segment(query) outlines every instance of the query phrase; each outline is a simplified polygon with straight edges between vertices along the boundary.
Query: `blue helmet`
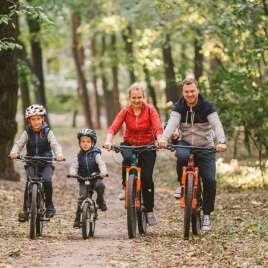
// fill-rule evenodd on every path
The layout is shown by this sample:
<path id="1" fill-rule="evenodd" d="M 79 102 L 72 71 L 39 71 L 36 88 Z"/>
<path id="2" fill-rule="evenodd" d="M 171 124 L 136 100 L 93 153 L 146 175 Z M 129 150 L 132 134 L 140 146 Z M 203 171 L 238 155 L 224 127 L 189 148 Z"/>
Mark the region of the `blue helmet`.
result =
<path id="1" fill-rule="evenodd" d="M 77 137 L 79 141 L 82 136 L 86 136 L 91 138 L 96 145 L 97 140 L 97 136 L 95 132 L 91 129 L 82 129 L 77 133 Z"/>

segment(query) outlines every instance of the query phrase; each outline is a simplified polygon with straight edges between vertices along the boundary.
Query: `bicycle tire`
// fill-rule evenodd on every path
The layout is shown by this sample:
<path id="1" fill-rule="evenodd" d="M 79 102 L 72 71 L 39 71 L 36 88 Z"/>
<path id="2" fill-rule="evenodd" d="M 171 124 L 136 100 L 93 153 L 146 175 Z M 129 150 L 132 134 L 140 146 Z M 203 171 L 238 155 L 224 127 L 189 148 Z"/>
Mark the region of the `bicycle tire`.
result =
<path id="1" fill-rule="evenodd" d="M 82 208 L 82 235 L 83 239 L 87 239 L 89 238 L 90 228 L 90 223 L 91 213 L 90 209 L 89 204 L 88 202 L 85 202 Z"/>
<path id="2" fill-rule="evenodd" d="M 136 237 L 136 214 L 135 199 L 136 193 L 135 178 L 134 174 L 130 174 L 129 177 L 128 181 L 127 196 L 127 223 L 128 235 L 130 239 Z"/>
<path id="3" fill-rule="evenodd" d="M 184 223 L 183 234 L 184 240 L 188 240 L 189 239 L 190 227 L 192 211 L 192 203 L 193 185 L 193 174 L 188 174 L 187 177 L 186 183 L 185 200 L 184 219 Z"/>
<path id="4" fill-rule="evenodd" d="M 44 208 L 44 203 L 45 205 L 44 198 L 41 187 L 39 189 L 37 197 L 37 212 L 36 227 L 36 235 L 38 236 L 42 236 L 43 230 L 43 226 Z"/>
<path id="5" fill-rule="evenodd" d="M 93 202 L 90 207 L 91 214 L 90 215 L 90 221 L 89 236 L 94 236 L 95 228 L 96 221 L 97 217 L 97 211 L 96 207 L 95 202 Z"/>
<path id="6" fill-rule="evenodd" d="M 35 239 L 36 233 L 36 228 L 37 210 L 37 184 L 33 184 L 32 186 L 31 197 L 30 214 L 30 239 Z"/>
<path id="7" fill-rule="evenodd" d="M 143 200 L 143 196 L 141 191 L 140 197 L 141 196 L 140 200 L 141 202 L 141 206 L 139 210 L 137 212 L 137 216 L 138 226 L 139 234 L 146 234 L 147 230 L 147 223 L 146 208 L 144 207 Z"/>
<path id="8" fill-rule="evenodd" d="M 196 197 L 198 201 L 195 211 L 192 216 L 192 231 L 193 235 L 200 235 L 201 233 L 201 211 L 203 199 L 202 198 L 202 188 L 200 180 L 199 183 L 196 193 Z"/>

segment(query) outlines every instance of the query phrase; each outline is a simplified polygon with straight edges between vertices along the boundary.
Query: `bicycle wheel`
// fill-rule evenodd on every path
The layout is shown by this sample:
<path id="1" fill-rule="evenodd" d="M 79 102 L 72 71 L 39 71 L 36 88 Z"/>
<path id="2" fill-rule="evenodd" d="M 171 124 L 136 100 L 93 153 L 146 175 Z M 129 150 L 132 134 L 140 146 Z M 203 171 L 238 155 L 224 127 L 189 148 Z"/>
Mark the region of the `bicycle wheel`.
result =
<path id="1" fill-rule="evenodd" d="M 193 183 L 193 174 L 188 174 L 187 177 L 186 183 L 185 200 L 184 219 L 184 228 L 183 235 L 185 240 L 188 240 L 189 238 L 190 225 L 191 221 L 192 209 L 192 201 Z"/>
<path id="2" fill-rule="evenodd" d="M 31 198 L 30 215 L 30 239 L 34 239 L 36 234 L 36 228 L 37 210 L 37 184 L 33 184 L 32 187 Z"/>
<path id="3" fill-rule="evenodd" d="M 146 210 L 143 203 L 143 196 L 141 191 L 141 199 L 140 197 L 141 202 L 141 206 L 140 208 L 137 212 L 137 216 L 138 226 L 139 234 L 145 234 L 147 231 L 147 223 Z"/>
<path id="4" fill-rule="evenodd" d="M 91 213 L 89 205 L 89 203 L 87 202 L 83 204 L 82 211 L 82 233 L 83 239 L 87 239 L 89 238 L 90 228 L 90 221 Z"/>
<path id="5" fill-rule="evenodd" d="M 201 233 L 201 218 L 202 200 L 202 188 L 200 180 L 199 183 L 196 193 L 196 197 L 198 201 L 197 205 L 194 212 L 192 216 L 192 233 L 195 235 L 200 235 Z"/>
<path id="6" fill-rule="evenodd" d="M 93 202 L 90 207 L 90 221 L 89 226 L 90 224 L 89 229 L 89 236 L 93 236 L 95 231 L 95 225 L 97 217 L 97 211 L 96 207 L 95 202 Z"/>
<path id="7" fill-rule="evenodd" d="M 44 208 L 44 197 L 41 189 L 39 188 L 37 199 L 37 211 L 36 228 L 36 235 L 41 236 L 43 232 L 43 219 L 45 211 Z"/>
<path id="8" fill-rule="evenodd" d="M 128 235 L 130 239 L 136 237 L 136 217 L 135 198 L 136 192 L 135 181 L 135 177 L 132 173 L 131 175 L 130 173 L 128 181 L 127 196 L 127 223 Z"/>

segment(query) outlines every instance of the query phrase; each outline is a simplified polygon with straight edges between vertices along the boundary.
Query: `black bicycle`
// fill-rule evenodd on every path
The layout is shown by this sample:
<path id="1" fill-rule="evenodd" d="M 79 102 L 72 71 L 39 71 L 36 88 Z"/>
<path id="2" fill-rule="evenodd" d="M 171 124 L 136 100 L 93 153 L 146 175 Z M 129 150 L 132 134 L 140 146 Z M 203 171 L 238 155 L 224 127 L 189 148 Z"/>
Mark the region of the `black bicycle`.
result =
<path id="1" fill-rule="evenodd" d="M 83 239 L 88 239 L 89 237 L 94 235 L 96 221 L 98 217 L 97 211 L 98 207 L 95 200 L 93 199 L 93 195 L 94 191 L 91 187 L 93 181 L 97 179 L 101 178 L 99 173 L 93 173 L 92 172 L 91 177 L 82 177 L 78 175 L 67 175 L 68 178 L 75 178 L 79 180 L 84 182 L 87 187 L 87 197 L 86 199 L 82 199 L 82 197 L 79 197 L 77 202 L 81 212 L 80 221 L 80 226 L 82 229 L 82 235 Z"/>
<path id="2" fill-rule="evenodd" d="M 124 150 L 132 150 L 131 165 L 132 166 L 126 167 L 125 195 L 125 207 L 127 210 L 127 223 L 128 235 L 130 239 L 136 237 L 136 222 L 138 222 L 138 229 L 140 234 L 145 234 L 147 231 L 147 218 L 146 209 L 144 205 L 143 199 L 142 188 L 141 173 L 141 169 L 138 165 L 138 155 L 143 152 L 147 150 L 155 150 L 158 148 L 154 145 L 131 146 L 119 145 L 121 146 L 116 145 L 112 145 L 111 149 L 117 153 L 118 153 Z"/>
<path id="3" fill-rule="evenodd" d="M 35 239 L 36 236 L 41 236 L 43 233 L 43 223 L 51 220 L 45 217 L 46 211 L 45 202 L 45 198 L 43 180 L 40 170 L 41 167 L 48 164 L 53 164 L 57 162 L 55 158 L 51 157 L 29 156 L 18 155 L 17 159 L 27 164 L 35 167 L 35 173 L 34 177 L 27 177 L 27 188 L 26 213 L 26 218 L 30 223 L 30 231 L 29 235 L 30 239 Z"/>
<path id="4" fill-rule="evenodd" d="M 192 224 L 192 233 L 195 235 L 201 235 L 201 212 L 203 205 L 203 190 L 202 181 L 199 175 L 199 168 L 195 166 L 194 156 L 195 152 L 200 152 L 205 151 L 209 153 L 216 153 L 216 147 L 203 147 L 191 146 L 179 145 L 167 144 L 169 145 L 165 148 L 171 151 L 174 151 L 178 148 L 182 148 L 189 149 L 190 153 L 188 159 L 188 164 L 182 168 L 181 189 L 180 207 L 184 210 L 184 225 L 183 236 L 185 240 L 189 240 L 190 226 Z"/>

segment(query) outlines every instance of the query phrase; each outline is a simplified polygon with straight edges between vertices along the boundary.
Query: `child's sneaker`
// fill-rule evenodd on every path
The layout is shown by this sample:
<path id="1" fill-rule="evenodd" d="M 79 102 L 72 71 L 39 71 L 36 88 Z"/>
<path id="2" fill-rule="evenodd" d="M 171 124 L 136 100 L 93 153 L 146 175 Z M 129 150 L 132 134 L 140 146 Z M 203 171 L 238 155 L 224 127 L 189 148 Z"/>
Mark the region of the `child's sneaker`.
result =
<path id="1" fill-rule="evenodd" d="M 18 214 L 18 221 L 20 222 L 24 222 L 28 221 L 27 211 L 25 208 L 23 211 Z"/>
<path id="2" fill-rule="evenodd" d="M 80 228 L 80 214 L 77 214 L 74 221 L 73 228 Z"/>
<path id="3" fill-rule="evenodd" d="M 46 217 L 48 218 L 52 218 L 56 212 L 56 210 L 52 202 L 51 204 L 47 206 L 46 211 Z"/>
<path id="4" fill-rule="evenodd" d="M 102 210 L 100 211 L 107 211 L 107 207 L 106 202 L 103 202 L 100 206 L 99 204 L 99 208 Z"/>

